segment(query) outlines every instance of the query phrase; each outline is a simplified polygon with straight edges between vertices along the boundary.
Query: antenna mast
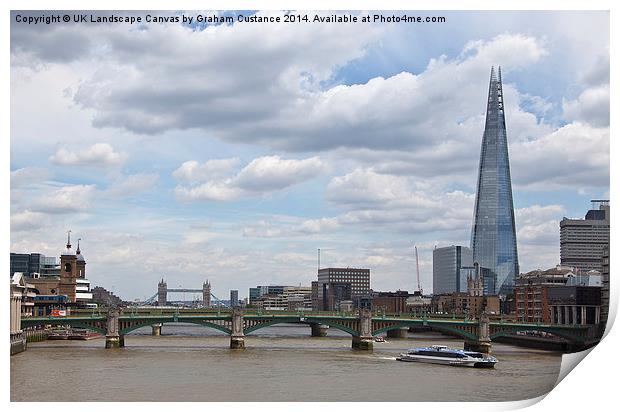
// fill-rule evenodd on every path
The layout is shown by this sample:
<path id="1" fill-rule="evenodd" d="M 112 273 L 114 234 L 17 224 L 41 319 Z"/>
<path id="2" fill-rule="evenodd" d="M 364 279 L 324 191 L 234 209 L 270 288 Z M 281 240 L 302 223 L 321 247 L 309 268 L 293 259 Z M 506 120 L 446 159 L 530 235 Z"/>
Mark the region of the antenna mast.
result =
<path id="1" fill-rule="evenodd" d="M 423 293 L 421 288 L 420 281 L 420 280 L 419 261 L 418 256 L 417 246 L 414 245 L 415 254 L 416 260 L 417 278 L 417 289 L 420 293 L 421 294 Z"/>

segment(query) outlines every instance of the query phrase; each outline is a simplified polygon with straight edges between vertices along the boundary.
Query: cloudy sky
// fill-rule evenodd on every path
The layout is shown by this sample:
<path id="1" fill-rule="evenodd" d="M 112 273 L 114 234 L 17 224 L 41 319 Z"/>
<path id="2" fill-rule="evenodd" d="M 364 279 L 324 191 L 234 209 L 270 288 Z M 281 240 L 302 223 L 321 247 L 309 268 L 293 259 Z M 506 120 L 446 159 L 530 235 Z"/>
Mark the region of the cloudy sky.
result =
<path id="1" fill-rule="evenodd" d="M 12 13 L 11 38 L 11 251 L 60 256 L 68 228 L 81 243 L 91 283 L 112 289 L 126 300 L 154 295 L 158 279 L 164 277 L 170 287 L 198 287 L 208 278 L 216 295 L 225 298 L 232 287 L 247 297 L 247 288 L 259 284 L 308 284 L 316 278 L 317 248 L 322 248 L 321 266 L 370 267 L 373 290 L 415 289 L 414 243 L 419 247 L 423 290 L 432 291 L 432 247 L 469 243 L 490 66 L 502 65 L 520 267 L 522 271 L 553 266 L 559 262 L 559 221 L 563 216 L 583 218 L 591 199 L 609 197 L 609 14 L 603 12 L 423 12 L 448 18 L 444 24 L 248 24 L 188 26 L 180 24 L 112 25 L 81 24 L 29 25 L 15 22 L 16 11 Z"/>

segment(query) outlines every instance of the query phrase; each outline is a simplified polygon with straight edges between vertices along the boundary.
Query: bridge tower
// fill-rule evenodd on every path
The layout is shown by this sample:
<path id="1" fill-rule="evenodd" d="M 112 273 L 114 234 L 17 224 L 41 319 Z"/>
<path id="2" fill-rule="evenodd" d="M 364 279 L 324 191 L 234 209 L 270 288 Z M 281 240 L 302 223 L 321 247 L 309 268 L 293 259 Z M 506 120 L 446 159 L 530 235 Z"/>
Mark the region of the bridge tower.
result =
<path id="1" fill-rule="evenodd" d="M 206 309 L 211 307 L 211 285 L 209 281 L 207 279 L 207 281 L 203 283 L 203 305 Z"/>
<path id="2" fill-rule="evenodd" d="M 161 306 L 165 306 L 167 303 L 167 285 L 163 278 L 162 279 L 158 284 L 158 305 Z"/>

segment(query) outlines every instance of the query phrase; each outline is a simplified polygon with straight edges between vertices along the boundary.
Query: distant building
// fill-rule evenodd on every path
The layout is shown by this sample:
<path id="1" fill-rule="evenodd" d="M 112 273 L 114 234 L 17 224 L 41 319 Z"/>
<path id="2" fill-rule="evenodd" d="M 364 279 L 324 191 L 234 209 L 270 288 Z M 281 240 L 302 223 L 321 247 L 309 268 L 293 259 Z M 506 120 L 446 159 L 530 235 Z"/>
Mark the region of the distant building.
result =
<path id="1" fill-rule="evenodd" d="M 518 276 L 516 281 L 515 290 L 516 320 L 523 322 L 530 322 L 551 323 L 551 312 L 549 307 L 548 292 L 550 287 L 565 286 L 570 276 L 574 276 L 574 268 L 559 265 L 555 267 L 547 270 L 534 270 Z"/>
<path id="2" fill-rule="evenodd" d="M 330 282 L 335 283 L 349 283 L 351 286 L 351 295 L 356 296 L 368 294 L 370 291 L 370 269 L 352 268 L 326 268 L 318 270 L 318 281 L 320 285 L 322 285 Z"/>
<path id="3" fill-rule="evenodd" d="M 393 292 L 372 292 L 372 310 L 375 311 L 379 310 L 385 313 L 394 314 L 399 314 L 407 312 L 407 301 L 410 296 L 408 291 L 399 291 Z"/>
<path id="4" fill-rule="evenodd" d="M 86 276 L 86 261 L 80 250 L 79 238 L 77 248 L 74 253 L 71 243 L 69 230 L 66 248 L 60 256 L 60 265 L 56 268 L 55 259 L 51 259 L 37 253 L 29 254 L 11 254 L 12 264 L 12 270 L 25 264 L 25 256 L 29 256 L 28 270 L 30 270 L 29 274 L 25 276 L 26 281 L 33 286 L 36 292 L 35 306 L 46 296 L 65 296 L 67 304 L 71 306 L 80 306 L 92 302 L 92 294 L 90 290 L 90 283 Z M 33 272 L 34 268 L 41 272 Z"/>
<path id="5" fill-rule="evenodd" d="M 469 276 L 467 279 L 467 292 L 455 292 L 447 294 L 433 295 L 431 302 L 431 311 L 435 313 L 446 314 L 453 314 L 456 316 L 463 316 L 471 318 L 477 318 L 484 312 L 494 315 L 499 315 L 501 311 L 501 302 L 498 295 L 485 295 L 482 276 L 478 273 L 476 277 Z"/>
<path id="6" fill-rule="evenodd" d="M 325 311 L 335 311 L 339 310 L 341 301 L 352 301 L 352 285 L 348 282 L 327 282 L 322 284 L 322 306 L 320 310 Z"/>
<path id="7" fill-rule="evenodd" d="M 424 296 L 418 292 L 414 292 L 414 294 L 407 298 L 406 304 L 407 312 L 412 313 L 417 315 L 421 315 L 425 313 L 431 313 L 431 308 L 432 298 L 429 296 Z"/>
<path id="8" fill-rule="evenodd" d="M 610 257 L 609 256 L 609 245 L 607 245 L 603 248 L 602 255 L 601 288 L 601 309 L 600 318 L 602 324 L 606 325 L 608 319 L 609 307 L 609 301 L 610 293 L 609 284 L 610 280 L 609 277 L 610 273 L 609 264 Z"/>
<path id="9" fill-rule="evenodd" d="M 261 296 L 268 295 L 278 295 L 283 293 L 285 286 L 281 285 L 264 285 L 262 286 L 258 286 L 254 288 L 249 288 L 249 304 L 255 306 L 256 302 Z"/>
<path id="10" fill-rule="evenodd" d="M 270 293 L 262 295 L 255 299 L 253 305 L 260 309 L 269 310 L 284 310 L 297 311 L 301 310 L 306 311 L 312 310 L 311 287 L 305 286 L 284 286 L 280 289 L 283 293 Z"/>
<path id="11" fill-rule="evenodd" d="M 238 307 L 239 305 L 239 299 L 238 290 L 230 290 L 230 303 L 231 307 Z"/>
<path id="12" fill-rule="evenodd" d="M 472 259 L 472 252 L 470 248 L 463 246 L 452 246 L 437 248 L 433 249 L 433 294 L 443 294 L 457 292 L 465 292 L 467 285 L 467 276 L 476 274 Z"/>
<path id="13" fill-rule="evenodd" d="M 93 302 L 101 306 L 117 306 L 121 304 L 122 300 L 117 296 L 113 293 L 100 286 L 97 286 L 92 289 Z"/>
<path id="14" fill-rule="evenodd" d="M 587 212 L 584 219 L 571 219 L 564 217 L 560 223 L 560 256 L 561 264 L 565 266 L 570 266 L 584 271 L 595 270 L 602 272 L 602 260 L 603 248 L 609 244 L 610 234 L 610 208 L 608 200 L 592 200 L 593 204 L 598 205 L 597 209 L 593 208 Z"/>
<path id="15" fill-rule="evenodd" d="M 260 287 L 255 287 L 257 288 L 249 288 L 249 305 L 255 305 L 256 302 L 261 295 L 261 292 Z"/>
<path id="16" fill-rule="evenodd" d="M 551 322 L 555 324 L 566 324 L 595 325 L 600 323 L 601 303 L 601 287 L 589 286 L 557 286 L 548 289 L 548 302 L 551 316 Z"/>
<path id="17" fill-rule="evenodd" d="M 33 277 L 35 273 L 44 276 L 60 276 L 60 264 L 55 257 L 48 257 L 42 254 L 38 253 L 23 254 L 19 253 L 10 253 L 10 269 L 11 277 L 15 272 L 19 272 L 28 277 Z"/>

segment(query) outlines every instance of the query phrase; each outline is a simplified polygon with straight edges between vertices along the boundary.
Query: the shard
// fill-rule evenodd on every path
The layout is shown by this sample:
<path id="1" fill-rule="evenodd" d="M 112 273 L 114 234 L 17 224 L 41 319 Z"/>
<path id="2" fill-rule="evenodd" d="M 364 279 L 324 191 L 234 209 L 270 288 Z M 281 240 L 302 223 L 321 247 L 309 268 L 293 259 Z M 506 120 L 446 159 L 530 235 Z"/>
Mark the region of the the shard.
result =
<path id="1" fill-rule="evenodd" d="M 489 88 L 485 128 L 482 141 L 473 224 L 471 236 L 471 245 L 474 262 L 479 264 L 486 284 L 485 288 L 491 293 L 506 295 L 513 292 L 515 279 L 519 270 L 509 161 L 502 84 L 500 67 L 497 72 L 492 68 Z"/>

